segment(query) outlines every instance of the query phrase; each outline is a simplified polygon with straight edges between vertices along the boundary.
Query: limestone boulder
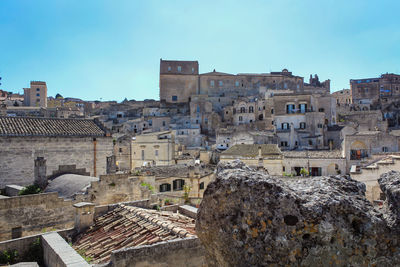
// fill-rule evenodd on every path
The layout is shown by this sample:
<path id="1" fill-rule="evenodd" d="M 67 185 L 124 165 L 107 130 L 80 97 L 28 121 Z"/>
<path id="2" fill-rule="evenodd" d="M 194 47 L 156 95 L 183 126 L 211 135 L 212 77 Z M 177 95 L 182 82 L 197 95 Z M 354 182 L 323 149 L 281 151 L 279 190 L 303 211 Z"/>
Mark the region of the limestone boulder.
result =
<path id="1" fill-rule="evenodd" d="M 284 181 L 252 169 L 240 162 L 237 161 L 218 165 L 216 180 L 207 186 L 197 217 L 196 231 L 205 248 L 208 266 L 400 266 L 400 240 L 399 229 L 394 222 L 393 210 L 398 210 L 400 186 L 399 173 L 388 175 L 380 180 L 383 192 L 388 195 L 388 209 L 376 210 L 365 197 L 365 185 L 346 176 L 317 177 Z M 396 204 L 391 202 L 397 200 Z"/>

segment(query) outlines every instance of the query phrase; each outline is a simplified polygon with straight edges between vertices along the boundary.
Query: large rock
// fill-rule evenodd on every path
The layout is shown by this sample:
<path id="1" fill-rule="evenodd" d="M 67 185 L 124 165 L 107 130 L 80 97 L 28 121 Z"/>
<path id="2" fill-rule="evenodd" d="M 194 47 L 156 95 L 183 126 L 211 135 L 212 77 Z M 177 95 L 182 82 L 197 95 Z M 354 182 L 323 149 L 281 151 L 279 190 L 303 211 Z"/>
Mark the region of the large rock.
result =
<path id="1" fill-rule="evenodd" d="M 208 186 L 199 210 L 196 225 L 196 231 L 206 250 L 209 266 L 400 266 L 400 237 L 396 221 L 398 216 L 393 214 L 393 210 L 397 209 L 400 202 L 392 203 L 390 201 L 399 199 L 400 190 L 399 173 L 392 173 L 384 178 L 382 189 L 388 196 L 388 214 L 374 208 L 365 197 L 365 185 L 345 176 L 308 178 L 283 181 L 251 169 L 240 162 L 231 162 L 218 167 L 216 180 Z"/>

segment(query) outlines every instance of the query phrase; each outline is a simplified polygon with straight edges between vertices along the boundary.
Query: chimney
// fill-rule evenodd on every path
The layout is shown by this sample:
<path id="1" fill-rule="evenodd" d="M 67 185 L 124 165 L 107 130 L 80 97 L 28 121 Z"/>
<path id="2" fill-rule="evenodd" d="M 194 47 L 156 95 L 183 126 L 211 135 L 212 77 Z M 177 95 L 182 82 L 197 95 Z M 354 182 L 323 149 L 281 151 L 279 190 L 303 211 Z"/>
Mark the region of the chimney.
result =
<path id="1" fill-rule="evenodd" d="M 188 171 L 189 169 L 189 178 L 191 178 L 195 177 L 195 167 L 193 166 L 189 166 Z"/>
<path id="2" fill-rule="evenodd" d="M 46 168 L 47 170 L 46 164 L 46 160 L 43 158 L 45 157 L 37 157 L 34 161 L 34 183 L 40 187 L 42 189 L 44 189 L 47 185 L 48 183 L 46 175 Z"/>
<path id="3" fill-rule="evenodd" d="M 115 174 L 116 172 L 116 157 L 117 156 L 114 155 L 110 156 L 106 158 L 107 162 L 106 169 L 107 174 Z"/>
<path id="4" fill-rule="evenodd" d="M 78 233 L 80 233 L 93 224 L 94 218 L 95 206 L 93 203 L 87 202 L 80 202 L 73 205 L 75 208 L 75 231 L 76 229 Z"/>

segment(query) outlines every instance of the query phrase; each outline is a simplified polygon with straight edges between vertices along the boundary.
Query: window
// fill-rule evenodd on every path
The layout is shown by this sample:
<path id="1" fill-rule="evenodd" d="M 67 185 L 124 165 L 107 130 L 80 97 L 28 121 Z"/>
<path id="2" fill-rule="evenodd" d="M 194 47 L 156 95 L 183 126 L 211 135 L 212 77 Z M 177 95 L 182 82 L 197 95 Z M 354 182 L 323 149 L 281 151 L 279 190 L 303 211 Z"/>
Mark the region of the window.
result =
<path id="1" fill-rule="evenodd" d="M 22 227 L 14 227 L 16 228 L 12 228 L 11 231 L 11 235 L 12 239 L 20 238 L 22 235 Z"/>
<path id="2" fill-rule="evenodd" d="M 141 152 L 141 160 L 144 160 L 145 158 L 145 152 L 143 149 Z"/>
<path id="3" fill-rule="evenodd" d="M 204 189 L 204 182 L 201 182 L 199 185 L 199 189 L 201 190 Z"/>
<path id="4" fill-rule="evenodd" d="M 193 66 L 192 68 L 192 72 L 193 74 L 195 70 Z"/>
<path id="5" fill-rule="evenodd" d="M 171 66 L 168 66 L 168 71 L 171 71 Z"/>
<path id="6" fill-rule="evenodd" d="M 239 87 L 239 81 L 235 81 L 235 86 L 238 87 Z"/>
<path id="7" fill-rule="evenodd" d="M 283 129 L 285 130 L 290 129 L 289 123 L 282 123 L 281 125 L 282 129 Z"/>
<path id="8" fill-rule="evenodd" d="M 214 87 L 215 86 L 215 82 L 216 81 L 212 80 L 210 82 L 210 87 Z"/>
<path id="9" fill-rule="evenodd" d="M 223 86 L 223 81 L 219 81 L 218 84 L 219 82 L 219 86 Z"/>
<path id="10" fill-rule="evenodd" d="M 305 113 L 307 108 L 307 104 L 303 103 L 305 104 L 299 104 L 299 107 L 300 113 Z"/>
<path id="11" fill-rule="evenodd" d="M 200 105 L 197 105 L 197 107 L 196 112 L 199 113 L 200 113 Z"/>
<path id="12" fill-rule="evenodd" d="M 40 97 L 40 94 L 38 93 L 35 95 L 38 97 Z"/>
<path id="13" fill-rule="evenodd" d="M 324 112 L 325 111 L 324 108 L 319 108 L 319 112 Z"/>
<path id="14" fill-rule="evenodd" d="M 304 122 L 300 122 L 300 129 L 305 129 L 306 127 L 306 123 Z"/>
<path id="15" fill-rule="evenodd" d="M 284 89 L 287 89 L 287 83 L 284 83 Z"/>
<path id="16" fill-rule="evenodd" d="M 382 147 L 382 152 L 388 152 L 388 147 Z"/>
<path id="17" fill-rule="evenodd" d="M 311 147 L 313 144 L 312 140 L 309 140 L 308 143 Z"/>
<path id="18" fill-rule="evenodd" d="M 249 109 L 249 113 L 253 113 L 254 111 L 254 107 L 250 106 Z"/>
<path id="19" fill-rule="evenodd" d="M 164 192 L 171 191 L 171 185 L 168 183 L 163 183 L 165 184 L 161 184 L 159 187 L 159 192 Z"/>
<path id="20" fill-rule="evenodd" d="M 152 127 L 152 122 L 151 118 L 148 122 L 150 127 L 151 125 Z"/>
<path id="21" fill-rule="evenodd" d="M 122 153 L 123 152 L 122 148 L 119 148 L 119 152 Z"/>
<path id="22" fill-rule="evenodd" d="M 271 109 L 271 114 L 274 114 L 274 109 Z"/>
<path id="23" fill-rule="evenodd" d="M 172 101 L 177 101 L 178 100 L 178 96 L 172 96 Z"/>
<path id="24" fill-rule="evenodd" d="M 283 166 L 282 169 L 283 172 L 285 172 L 285 166 Z"/>
<path id="25" fill-rule="evenodd" d="M 176 191 L 183 190 L 183 186 L 185 185 L 185 181 L 182 179 L 177 179 L 173 181 L 173 190 Z"/>
<path id="26" fill-rule="evenodd" d="M 40 91 L 40 88 L 37 88 L 36 91 Z"/>
<path id="27" fill-rule="evenodd" d="M 164 121 L 162 121 L 162 126 L 166 126 L 166 122 Z"/>
<path id="28" fill-rule="evenodd" d="M 295 113 L 295 105 L 293 104 L 287 104 L 286 107 L 287 114 L 291 114 Z"/>
<path id="29" fill-rule="evenodd" d="M 240 113 L 246 113 L 246 111 L 245 107 L 241 107 L 240 109 Z"/>
<path id="30" fill-rule="evenodd" d="M 287 147 L 288 146 L 288 142 L 286 141 L 281 141 L 281 146 L 283 147 Z"/>
<path id="31" fill-rule="evenodd" d="M 239 116 L 239 121 L 243 121 L 243 117 L 241 116 Z"/>
<path id="32" fill-rule="evenodd" d="M 178 72 L 181 72 L 182 71 L 182 67 L 180 66 L 178 66 L 177 69 Z"/>
<path id="33" fill-rule="evenodd" d="M 323 126 L 323 125 L 319 123 L 317 126 L 318 128 L 322 128 Z"/>
<path id="34" fill-rule="evenodd" d="M 357 150 L 350 150 L 350 160 L 360 160 L 364 158 L 368 157 L 368 153 L 366 149 L 361 149 Z"/>
<path id="35" fill-rule="evenodd" d="M 233 114 L 236 114 L 236 108 L 233 108 Z M 228 114 L 228 113 L 227 112 L 227 114 Z"/>
<path id="36" fill-rule="evenodd" d="M 159 153 L 159 151 L 157 150 L 155 150 L 155 156 L 158 157 Z"/>

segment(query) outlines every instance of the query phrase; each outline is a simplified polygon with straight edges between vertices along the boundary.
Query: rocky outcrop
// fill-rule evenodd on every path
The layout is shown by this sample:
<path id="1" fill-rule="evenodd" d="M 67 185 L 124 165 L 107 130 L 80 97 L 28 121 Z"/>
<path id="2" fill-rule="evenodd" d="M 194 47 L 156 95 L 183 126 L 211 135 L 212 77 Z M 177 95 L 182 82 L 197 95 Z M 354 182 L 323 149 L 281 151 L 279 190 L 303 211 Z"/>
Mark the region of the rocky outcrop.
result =
<path id="1" fill-rule="evenodd" d="M 208 186 L 199 210 L 196 225 L 196 231 L 206 250 L 208 266 L 395 266 L 400 264 L 400 236 L 397 222 L 400 191 L 400 174 L 393 172 L 379 179 L 383 191 L 387 196 L 389 210 L 385 212 L 375 209 L 365 197 L 365 185 L 346 176 L 317 177 L 290 181 L 283 181 L 252 169 L 237 161 L 218 166 L 216 180 Z"/>

